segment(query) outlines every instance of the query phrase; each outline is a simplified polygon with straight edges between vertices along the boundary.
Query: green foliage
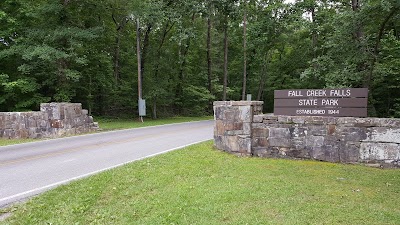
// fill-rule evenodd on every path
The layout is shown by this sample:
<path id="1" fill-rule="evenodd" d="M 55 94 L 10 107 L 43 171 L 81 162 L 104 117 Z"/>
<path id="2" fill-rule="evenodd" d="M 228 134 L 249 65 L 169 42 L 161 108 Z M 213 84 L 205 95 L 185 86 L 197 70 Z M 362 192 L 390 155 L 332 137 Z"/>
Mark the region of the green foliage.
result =
<path id="1" fill-rule="evenodd" d="M 227 87 L 229 100 L 240 100 L 244 67 L 243 26 L 243 14 L 247 11 L 247 90 L 254 98 L 265 101 L 266 111 L 271 111 L 273 103 L 273 90 L 297 88 L 354 87 L 368 87 L 370 91 L 370 115 L 375 116 L 399 116 L 400 88 L 396 85 L 399 74 L 399 58 L 400 6 L 397 0 L 367 0 L 356 6 L 343 1 L 333 0 L 318 1 L 314 0 L 298 1 L 289 4 L 282 1 L 249 1 L 225 0 L 221 1 L 207 0 L 196 1 L 146 0 L 108 0 L 54 1 L 2 0 L 0 4 L 0 66 L 1 82 L 0 109 L 4 111 L 36 109 L 41 101 L 64 101 L 81 102 L 94 115 L 137 115 L 137 105 L 136 19 L 140 20 L 141 71 L 143 75 L 143 97 L 147 100 L 148 110 L 155 119 L 158 115 L 201 114 L 210 111 L 212 101 L 222 99 L 224 75 L 224 37 L 227 30 L 228 55 L 227 66 L 228 82 Z M 208 27 L 211 33 L 210 62 L 207 58 L 207 39 Z"/>
<path id="2" fill-rule="evenodd" d="M 48 101 L 48 98 L 44 97 L 37 93 L 39 88 L 37 84 L 34 79 L 27 77 L 23 78 L 13 81 L 9 81 L 9 76 L 4 74 L 0 75 L 0 89 L 3 93 L 0 99 L 0 104 L 8 104 L 11 109 L 15 111 L 25 111 L 37 107 L 40 103 Z"/>
<path id="3" fill-rule="evenodd" d="M 182 89 L 184 90 L 183 95 L 183 108 L 187 110 L 185 114 L 200 116 L 198 115 L 207 115 L 208 113 L 209 102 L 211 102 L 214 100 L 214 96 L 210 94 L 208 88 L 190 85 Z"/>
<path id="4" fill-rule="evenodd" d="M 374 82 L 374 87 L 375 87 L 373 95 L 376 102 L 377 114 L 380 116 L 385 116 L 400 117 L 400 75 L 400 39 L 396 38 L 392 33 L 388 33 L 390 34 L 384 36 L 382 42 L 381 41 L 382 49 L 380 56 L 381 60 L 377 61 L 376 69 L 374 70 L 374 74 L 376 78 Z"/>

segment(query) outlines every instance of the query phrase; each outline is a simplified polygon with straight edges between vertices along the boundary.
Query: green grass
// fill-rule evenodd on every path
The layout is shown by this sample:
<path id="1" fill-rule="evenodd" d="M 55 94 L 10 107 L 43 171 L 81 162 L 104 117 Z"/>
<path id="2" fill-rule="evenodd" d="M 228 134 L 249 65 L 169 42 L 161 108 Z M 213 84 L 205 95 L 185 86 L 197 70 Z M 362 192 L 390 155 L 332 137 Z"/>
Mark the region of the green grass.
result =
<path id="1" fill-rule="evenodd" d="M 5 212 L 12 212 L 12 216 L 0 224 L 353 224 L 400 224 L 400 170 L 385 170 L 360 166 L 336 164 L 312 161 L 303 161 L 251 158 L 240 158 L 212 149 L 212 142 L 206 142 L 166 154 L 135 162 L 58 188 L 33 199 L 27 203 L 3 210 Z"/>
<path id="2" fill-rule="evenodd" d="M 109 119 L 103 118 L 95 119 L 95 121 L 99 122 L 99 126 L 101 129 L 101 131 L 107 131 L 123 129 L 135 128 L 152 126 L 169 124 L 186 122 L 190 122 L 204 120 L 210 120 L 214 118 L 211 116 L 206 116 L 202 117 L 176 117 L 164 119 L 153 120 L 145 118 L 143 123 L 137 119 Z M 36 141 L 40 141 L 42 139 L 6 139 L 0 138 L 0 146 L 4 146 L 9 145 L 18 144 Z"/>
<path id="3" fill-rule="evenodd" d="M 25 143 L 37 141 L 40 139 L 8 139 L 0 138 L 0 146 L 4 146 L 9 145 Z"/>

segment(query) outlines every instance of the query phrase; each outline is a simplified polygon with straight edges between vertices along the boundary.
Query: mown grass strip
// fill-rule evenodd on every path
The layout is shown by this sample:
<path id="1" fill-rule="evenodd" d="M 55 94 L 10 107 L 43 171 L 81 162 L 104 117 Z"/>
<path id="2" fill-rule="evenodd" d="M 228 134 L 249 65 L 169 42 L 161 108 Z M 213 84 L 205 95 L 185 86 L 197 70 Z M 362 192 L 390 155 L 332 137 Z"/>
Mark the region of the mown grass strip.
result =
<path id="1" fill-rule="evenodd" d="M 40 139 L 10 139 L 0 138 L 0 146 L 4 146 L 18 144 L 26 143 L 31 142 L 37 141 Z"/>
<path id="2" fill-rule="evenodd" d="M 13 212 L 11 217 L 1 223 L 10 224 L 375 224 L 398 224 L 400 220 L 400 170 L 385 170 L 360 166 L 336 164 L 311 161 L 300 161 L 251 158 L 240 158 L 212 149 L 212 141 L 197 145 L 133 163 L 58 188 L 33 199 L 27 203 L 3 210 L 6 212 Z"/>
<path id="3" fill-rule="evenodd" d="M 204 116 L 202 117 L 176 117 L 161 119 L 153 120 L 149 118 L 144 118 L 144 122 L 143 123 L 137 119 L 115 119 L 99 118 L 95 120 L 99 122 L 99 127 L 104 131 L 123 129 L 137 128 L 151 126 L 163 125 L 177 123 L 187 122 L 191 122 L 205 120 L 210 120 L 214 118 L 211 116 Z"/>

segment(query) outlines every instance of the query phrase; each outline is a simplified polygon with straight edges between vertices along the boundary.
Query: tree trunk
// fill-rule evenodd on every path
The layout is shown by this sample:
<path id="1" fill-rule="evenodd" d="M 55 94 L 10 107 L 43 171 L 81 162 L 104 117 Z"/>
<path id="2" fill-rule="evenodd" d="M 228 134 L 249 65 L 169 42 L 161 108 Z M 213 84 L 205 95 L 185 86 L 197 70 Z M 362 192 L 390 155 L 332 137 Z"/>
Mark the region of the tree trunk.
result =
<path id="1" fill-rule="evenodd" d="M 366 79 L 364 87 L 371 89 L 371 87 L 370 86 L 372 79 L 373 73 L 375 66 L 376 62 L 378 61 L 379 53 L 379 48 L 380 42 L 384 33 L 384 32 L 386 25 L 390 20 L 396 13 L 400 8 L 398 7 L 394 7 L 391 11 L 385 18 L 381 24 L 373 51 L 373 56 L 370 67 L 370 71 L 369 71 Z M 371 116 L 376 116 L 376 109 L 374 105 L 373 104 L 369 104 L 369 111 Z M 372 98 L 371 94 L 370 95 L 370 99 L 372 99 Z M 369 94 L 373 92 L 370 90 Z"/>
<path id="2" fill-rule="evenodd" d="M 356 40 L 360 42 L 362 37 L 363 37 L 362 26 L 361 22 L 360 21 L 356 21 L 358 22 L 356 29 L 354 33 Z M 352 9 L 354 13 L 359 12 L 360 8 L 360 3 L 359 1 L 361 0 L 352 0 Z"/>
<path id="3" fill-rule="evenodd" d="M 67 58 L 60 58 L 56 61 L 58 73 L 56 74 L 58 75 L 57 79 L 58 85 L 57 83 L 58 89 L 57 87 L 56 95 L 54 100 L 59 101 L 69 102 L 70 100 L 70 96 L 67 96 L 70 87 L 69 86 L 69 81 L 67 78 L 66 72 L 69 67 L 69 63 Z M 69 2 L 68 0 L 62 0 L 61 3 L 63 4 L 63 8 L 60 14 L 59 15 L 60 22 L 63 26 L 67 27 L 68 25 L 69 19 L 67 15 L 67 6 Z M 61 45 L 60 50 L 66 53 L 69 46 L 67 38 L 67 37 L 63 36 L 59 41 Z"/>
<path id="4" fill-rule="evenodd" d="M 157 99 L 156 96 L 153 100 L 152 114 L 152 118 L 155 119 L 157 119 Z"/>
<path id="5" fill-rule="evenodd" d="M 359 11 L 360 6 L 359 3 L 360 0 L 351 0 L 352 8 L 353 11 Z"/>
<path id="6" fill-rule="evenodd" d="M 117 35 L 115 39 L 115 45 L 114 62 L 114 74 L 115 84 L 118 84 L 119 78 L 119 65 L 120 47 L 120 32 L 121 31 L 117 30 Z"/>
<path id="7" fill-rule="evenodd" d="M 89 81 L 88 94 L 87 98 L 88 104 L 88 115 L 92 115 L 93 102 L 92 87 L 92 76 L 93 75 L 89 74 Z"/>
<path id="8" fill-rule="evenodd" d="M 163 32 L 161 36 L 161 40 L 158 42 L 160 43 L 157 50 L 157 54 L 155 60 L 156 62 L 155 67 L 154 74 L 153 78 L 155 83 L 158 84 L 158 76 L 160 64 L 161 54 L 161 50 L 165 42 L 167 35 L 171 30 L 173 27 L 175 23 L 172 23 L 171 26 L 169 21 L 168 21 L 165 26 Z M 156 93 L 152 100 L 153 102 L 153 112 L 152 117 L 153 119 L 157 119 L 157 99 L 158 97 Z"/>
<path id="9" fill-rule="evenodd" d="M 396 13 L 400 8 L 398 7 L 394 7 L 391 11 L 385 18 L 381 24 L 380 27 L 376 41 L 373 51 L 373 56 L 371 64 L 371 66 L 367 80 L 368 80 L 368 83 L 370 83 L 372 78 L 373 72 L 375 65 L 376 61 L 378 60 L 379 54 L 379 48 L 380 42 L 384 33 L 384 32 L 386 25 L 390 20 Z"/>
<path id="10" fill-rule="evenodd" d="M 185 80 L 184 71 L 186 64 L 186 58 L 189 51 L 190 44 L 191 40 L 189 36 L 186 40 L 186 44 L 182 48 L 182 44 L 179 51 L 179 56 L 181 63 L 179 67 L 178 79 L 179 79 L 176 90 L 175 95 L 175 99 L 179 99 L 179 100 L 178 104 L 175 104 L 175 108 L 179 114 L 183 113 L 182 112 L 182 104 L 183 89 Z M 192 24 L 195 18 L 195 13 L 193 13 L 192 16 Z"/>
<path id="11" fill-rule="evenodd" d="M 312 41 L 313 57 L 314 59 L 317 58 L 317 51 L 316 51 L 318 39 L 318 35 L 316 31 L 316 28 L 317 26 L 315 22 L 315 8 L 314 5 L 311 9 L 311 13 L 312 27 Z"/>
<path id="12" fill-rule="evenodd" d="M 114 52 L 114 74 L 115 84 L 117 85 L 119 81 L 120 77 L 120 47 L 121 33 L 123 30 L 128 21 L 127 18 L 124 17 L 120 22 L 117 21 L 114 14 L 111 14 L 113 21 L 116 27 L 115 49 Z"/>
<path id="13" fill-rule="evenodd" d="M 247 28 L 247 12 L 245 8 L 243 19 L 243 54 L 244 62 L 243 73 L 243 77 L 242 96 L 242 100 L 246 100 L 246 91 L 247 73 L 247 65 L 246 52 L 247 48 L 246 46 L 246 42 L 247 34 L 246 36 Z M 245 7 L 247 7 L 247 3 L 245 1 Z"/>
<path id="14" fill-rule="evenodd" d="M 211 30 L 212 26 L 211 21 L 211 15 L 209 15 L 207 19 L 207 65 L 208 83 L 208 89 L 210 93 L 211 95 L 212 93 L 212 68 L 211 51 Z"/>
<path id="15" fill-rule="evenodd" d="M 148 23 L 144 38 L 143 42 L 143 46 L 141 56 L 141 76 L 142 82 L 143 80 L 145 67 L 145 63 L 148 47 L 149 49 L 149 41 L 150 33 L 152 29 L 152 25 Z"/>
<path id="16" fill-rule="evenodd" d="M 136 41 L 137 55 L 138 73 L 138 98 L 141 99 L 142 97 L 142 84 L 141 67 L 141 61 L 140 44 L 140 30 L 139 28 L 140 24 L 139 19 L 137 19 L 136 26 Z"/>
<path id="17" fill-rule="evenodd" d="M 268 60 L 263 60 L 264 62 L 262 68 L 260 79 L 260 83 L 256 100 L 259 101 L 261 100 L 264 93 L 264 89 L 265 83 L 267 72 L 267 68 Z M 267 58 L 267 57 L 268 56 L 264 57 Z"/>
<path id="18" fill-rule="evenodd" d="M 228 74 L 228 18 L 229 17 L 225 16 L 224 36 L 224 70 L 223 75 L 224 73 L 223 82 L 223 101 L 226 101 L 227 97 L 227 92 Z"/>
<path id="19" fill-rule="evenodd" d="M 356 41 L 361 47 L 360 55 L 361 53 L 363 58 L 364 57 L 368 54 L 366 49 L 363 45 L 362 42 L 364 35 L 363 30 L 363 26 L 362 21 L 358 18 L 354 34 L 354 38 Z M 352 9 L 354 13 L 358 13 L 360 10 L 360 0 L 352 0 Z M 367 62 L 365 61 L 363 62 L 358 63 L 357 68 L 357 72 L 363 72 L 367 70 Z M 364 79 L 363 87 L 369 88 L 368 87 L 370 86 L 370 82 L 367 74 L 364 74 L 363 81 Z"/>
<path id="20" fill-rule="evenodd" d="M 373 99 L 371 87 L 371 80 L 370 73 L 366 72 L 366 71 L 368 67 L 366 59 L 364 59 L 366 60 L 357 64 L 357 72 L 361 72 L 360 73 L 364 72 L 363 77 L 363 82 L 362 86 L 369 89 L 369 102 Z M 362 44 L 362 40 L 364 35 L 363 32 L 363 28 L 362 21 L 358 20 L 356 28 L 354 32 L 354 37 L 356 41 L 361 46 L 361 50 L 360 53 L 364 56 L 368 54 L 367 50 Z M 360 0 L 352 0 L 351 3 L 352 9 L 354 13 L 358 13 L 359 12 L 361 7 L 360 4 Z M 368 112 L 369 116 L 376 116 L 376 109 L 374 105 L 369 103 L 368 106 Z"/>

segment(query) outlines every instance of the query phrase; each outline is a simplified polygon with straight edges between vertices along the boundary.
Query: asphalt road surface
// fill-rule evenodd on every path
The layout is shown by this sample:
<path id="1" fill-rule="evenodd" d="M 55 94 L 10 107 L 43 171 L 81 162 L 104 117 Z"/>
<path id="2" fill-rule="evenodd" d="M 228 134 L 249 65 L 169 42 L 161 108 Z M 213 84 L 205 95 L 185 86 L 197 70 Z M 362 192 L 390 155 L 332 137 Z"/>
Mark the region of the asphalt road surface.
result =
<path id="1" fill-rule="evenodd" d="M 0 147 L 0 208 L 38 194 L 62 184 L 78 179 L 134 161 L 160 154 L 187 146 L 196 143 L 212 139 L 213 135 L 213 121 L 194 122 L 125 130 L 92 134 L 16 145 Z"/>

